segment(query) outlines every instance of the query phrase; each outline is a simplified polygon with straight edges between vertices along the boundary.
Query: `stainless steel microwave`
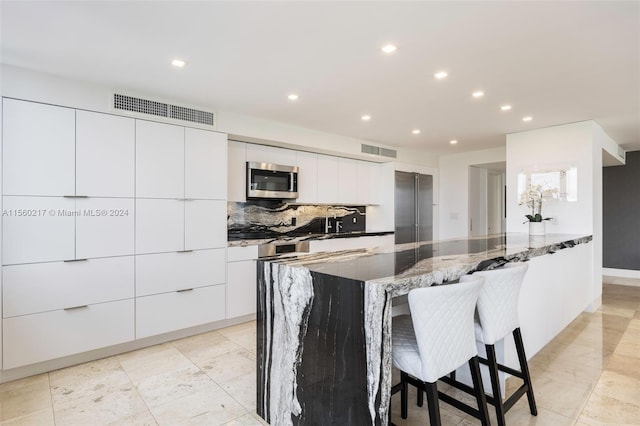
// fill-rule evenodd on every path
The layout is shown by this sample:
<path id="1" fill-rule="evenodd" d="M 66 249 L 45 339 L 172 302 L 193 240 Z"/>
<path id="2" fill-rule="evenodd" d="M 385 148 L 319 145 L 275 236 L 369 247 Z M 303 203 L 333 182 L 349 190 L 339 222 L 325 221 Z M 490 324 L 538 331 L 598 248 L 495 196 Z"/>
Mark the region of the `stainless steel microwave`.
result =
<path id="1" fill-rule="evenodd" d="M 299 168 L 296 166 L 286 166 L 266 163 L 252 162 L 247 162 L 247 190 L 246 194 L 248 199 L 262 199 L 266 198 L 273 199 L 296 199 L 298 196 L 298 172 Z"/>

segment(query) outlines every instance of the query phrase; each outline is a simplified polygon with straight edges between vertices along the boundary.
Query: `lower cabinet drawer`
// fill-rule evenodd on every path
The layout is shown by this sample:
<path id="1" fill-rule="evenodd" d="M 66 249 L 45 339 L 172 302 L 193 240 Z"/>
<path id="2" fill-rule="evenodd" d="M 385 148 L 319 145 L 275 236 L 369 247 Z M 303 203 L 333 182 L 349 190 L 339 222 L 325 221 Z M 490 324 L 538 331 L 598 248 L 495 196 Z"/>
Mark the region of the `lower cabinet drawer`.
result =
<path id="1" fill-rule="evenodd" d="M 91 305 L 83 307 L 8 318 L 3 320 L 3 369 L 9 369 L 96 349 L 134 340 L 134 299 L 120 301 Z"/>
<path id="2" fill-rule="evenodd" d="M 225 284 L 179 291 L 136 298 L 136 338 L 142 338 L 225 319 Z"/>

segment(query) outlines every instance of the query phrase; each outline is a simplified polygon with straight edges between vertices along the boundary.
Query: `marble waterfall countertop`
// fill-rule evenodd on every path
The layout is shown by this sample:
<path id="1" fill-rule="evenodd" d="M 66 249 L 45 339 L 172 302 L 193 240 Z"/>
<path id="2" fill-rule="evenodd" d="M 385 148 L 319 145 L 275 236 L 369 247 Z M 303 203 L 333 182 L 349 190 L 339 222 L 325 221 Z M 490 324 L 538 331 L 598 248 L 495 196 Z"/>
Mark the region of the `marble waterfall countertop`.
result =
<path id="1" fill-rule="evenodd" d="M 513 261 L 525 260 L 590 242 L 592 236 L 551 234 L 540 237 L 531 237 L 527 234 L 501 234 L 481 237 L 405 244 L 369 250 L 355 250 L 319 253 L 258 261 L 257 374 L 257 413 L 269 423 L 276 426 L 335 424 L 383 426 L 387 424 L 391 389 L 391 312 L 393 298 L 407 293 L 412 289 L 456 280 L 470 272 L 489 269 Z"/>
<path id="2" fill-rule="evenodd" d="M 492 269 L 508 262 L 522 261 L 591 241 L 592 235 L 550 234 L 532 237 L 525 233 L 508 233 L 478 237 L 411 243 L 397 245 L 391 250 L 385 247 L 367 250 L 350 250 L 335 252 L 325 252 L 278 259 L 274 261 L 291 266 L 307 268 L 311 271 L 344 278 L 384 285 L 385 289 L 395 296 L 407 293 L 411 289 L 456 280 L 465 274 L 480 270 Z"/>

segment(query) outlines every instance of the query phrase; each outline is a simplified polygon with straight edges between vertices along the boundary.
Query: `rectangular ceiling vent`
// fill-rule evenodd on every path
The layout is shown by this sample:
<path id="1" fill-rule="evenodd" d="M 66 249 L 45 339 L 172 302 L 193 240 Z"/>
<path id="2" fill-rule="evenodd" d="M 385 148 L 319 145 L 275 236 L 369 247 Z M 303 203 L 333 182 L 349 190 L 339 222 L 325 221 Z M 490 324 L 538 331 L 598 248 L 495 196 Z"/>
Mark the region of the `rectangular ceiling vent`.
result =
<path id="1" fill-rule="evenodd" d="M 397 151 L 380 147 L 363 144 L 361 146 L 361 152 L 366 154 L 370 154 L 387 157 L 392 158 L 397 158 Z"/>
<path id="2" fill-rule="evenodd" d="M 215 127 L 215 117 L 214 113 L 150 100 L 116 93 L 114 97 L 113 109 L 117 110 L 145 114 L 195 123 Z"/>

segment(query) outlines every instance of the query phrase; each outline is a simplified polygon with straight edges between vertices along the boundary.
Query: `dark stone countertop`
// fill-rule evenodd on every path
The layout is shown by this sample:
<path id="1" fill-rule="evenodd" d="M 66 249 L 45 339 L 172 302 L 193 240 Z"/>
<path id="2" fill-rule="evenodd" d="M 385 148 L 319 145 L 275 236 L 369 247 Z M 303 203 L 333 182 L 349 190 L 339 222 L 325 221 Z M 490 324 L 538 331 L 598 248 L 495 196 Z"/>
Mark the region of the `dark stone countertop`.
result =
<path id="1" fill-rule="evenodd" d="M 283 235 L 278 237 L 247 239 L 238 239 L 228 240 L 227 247 L 241 247 L 281 242 L 291 242 L 304 241 L 349 238 L 390 235 L 395 233 L 392 231 L 386 231 L 372 232 L 356 231 L 354 232 L 327 233 L 296 235 Z"/>

